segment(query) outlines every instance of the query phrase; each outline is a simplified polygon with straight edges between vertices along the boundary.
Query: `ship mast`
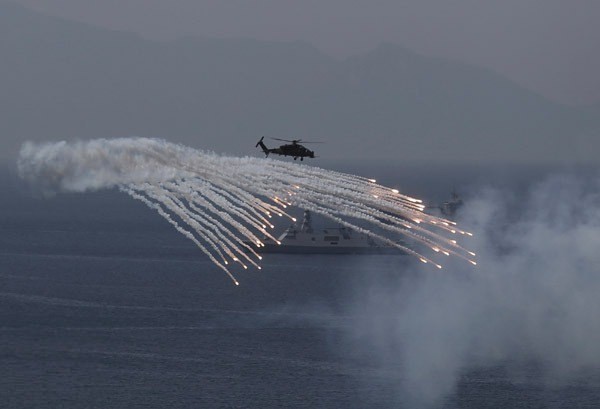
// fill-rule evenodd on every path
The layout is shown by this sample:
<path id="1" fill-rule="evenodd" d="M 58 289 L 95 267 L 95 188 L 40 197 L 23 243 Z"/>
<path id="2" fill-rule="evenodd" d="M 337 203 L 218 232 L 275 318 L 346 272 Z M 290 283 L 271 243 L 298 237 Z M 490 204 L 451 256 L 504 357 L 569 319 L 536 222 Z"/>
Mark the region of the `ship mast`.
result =
<path id="1" fill-rule="evenodd" d="M 312 233 L 313 231 L 311 220 L 311 216 L 309 210 L 304 210 L 303 220 L 301 226 L 300 231 L 304 233 Z"/>

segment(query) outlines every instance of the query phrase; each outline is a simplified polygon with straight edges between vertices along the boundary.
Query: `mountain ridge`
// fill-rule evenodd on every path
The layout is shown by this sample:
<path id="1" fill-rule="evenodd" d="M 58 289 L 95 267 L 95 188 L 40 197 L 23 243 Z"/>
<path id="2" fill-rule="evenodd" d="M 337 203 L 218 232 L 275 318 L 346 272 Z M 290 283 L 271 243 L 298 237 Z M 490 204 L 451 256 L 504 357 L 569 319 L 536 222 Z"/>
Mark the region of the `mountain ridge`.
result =
<path id="1" fill-rule="evenodd" d="M 592 151 L 599 147 L 595 137 L 600 129 L 595 109 L 571 107 L 554 103 L 487 69 L 419 54 L 394 44 L 384 43 L 369 52 L 342 60 L 327 56 L 309 43 L 187 37 L 163 42 L 148 40 L 135 34 L 109 30 L 38 13 L 12 3 L 0 2 L 0 54 L 5 62 L 0 65 L 0 108 L 4 114 L 0 129 L 7 146 L 3 160 L 14 161 L 19 145 L 25 140 L 45 140 L 133 136 L 161 137 L 203 149 L 254 156 L 254 142 L 262 135 L 324 140 L 328 143 L 319 147 L 321 157 L 412 162 L 444 161 L 449 162 L 594 162 Z"/>

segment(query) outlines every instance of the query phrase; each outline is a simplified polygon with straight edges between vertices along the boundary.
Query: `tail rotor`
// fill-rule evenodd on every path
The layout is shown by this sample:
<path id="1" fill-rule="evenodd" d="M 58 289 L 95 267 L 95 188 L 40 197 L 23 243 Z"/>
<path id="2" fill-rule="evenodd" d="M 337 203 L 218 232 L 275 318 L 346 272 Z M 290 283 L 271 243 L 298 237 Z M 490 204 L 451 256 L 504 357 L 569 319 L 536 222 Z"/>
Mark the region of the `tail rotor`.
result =
<path id="1" fill-rule="evenodd" d="M 264 138 L 264 136 L 262 136 L 260 140 L 259 140 L 255 146 L 255 147 L 259 147 L 260 146 L 262 150 L 268 158 L 269 152 L 269 150 L 263 142 Z"/>

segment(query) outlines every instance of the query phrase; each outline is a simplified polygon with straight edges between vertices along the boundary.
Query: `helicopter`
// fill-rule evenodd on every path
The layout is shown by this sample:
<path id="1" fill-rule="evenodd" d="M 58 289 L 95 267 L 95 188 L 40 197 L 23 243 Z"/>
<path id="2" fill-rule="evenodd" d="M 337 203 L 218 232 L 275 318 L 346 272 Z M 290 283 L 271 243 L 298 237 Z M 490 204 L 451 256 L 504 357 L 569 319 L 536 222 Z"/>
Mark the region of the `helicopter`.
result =
<path id="1" fill-rule="evenodd" d="M 303 162 L 304 157 L 315 158 L 314 152 L 308 149 L 298 142 L 309 143 L 322 143 L 320 142 L 304 142 L 300 139 L 294 140 L 290 140 L 275 138 L 270 138 L 275 140 L 287 142 L 292 142 L 289 144 L 284 144 L 277 148 L 269 149 L 263 142 L 264 136 L 257 142 L 256 147 L 260 146 L 267 157 L 271 153 L 284 156 L 292 156 L 295 161 L 298 157 Z"/>

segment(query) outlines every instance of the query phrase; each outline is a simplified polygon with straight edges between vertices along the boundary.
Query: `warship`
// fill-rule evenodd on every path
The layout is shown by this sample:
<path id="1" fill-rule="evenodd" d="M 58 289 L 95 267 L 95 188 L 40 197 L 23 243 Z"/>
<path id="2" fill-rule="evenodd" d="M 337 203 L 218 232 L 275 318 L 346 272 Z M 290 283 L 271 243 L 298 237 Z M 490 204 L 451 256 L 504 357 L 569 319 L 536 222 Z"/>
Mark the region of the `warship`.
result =
<path id="1" fill-rule="evenodd" d="M 265 245 L 258 250 L 261 253 L 320 254 L 393 254 L 402 255 L 407 254 L 400 249 L 387 243 L 383 243 L 365 234 L 357 232 L 350 228 L 341 226 L 337 227 L 318 229 L 313 229 L 310 211 L 305 210 L 300 226 L 294 223 L 277 239 L 281 244 L 267 237 L 261 240 Z M 401 241 L 397 244 L 404 245 Z"/>

